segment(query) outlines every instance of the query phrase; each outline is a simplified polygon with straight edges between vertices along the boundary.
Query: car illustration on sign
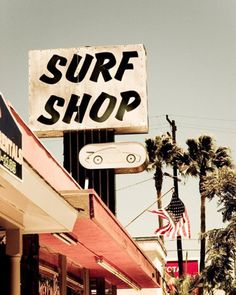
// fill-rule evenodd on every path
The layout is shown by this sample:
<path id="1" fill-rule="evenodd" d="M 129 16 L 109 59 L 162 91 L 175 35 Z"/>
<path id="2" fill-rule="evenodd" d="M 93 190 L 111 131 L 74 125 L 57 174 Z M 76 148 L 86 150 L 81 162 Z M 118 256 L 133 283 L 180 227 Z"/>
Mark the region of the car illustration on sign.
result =
<path id="1" fill-rule="evenodd" d="M 143 145 L 139 143 L 133 142 L 126 143 L 128 142 L 113 142 L 111 143 L 88 144 L 82 148 L 79 154 L 79 160 L 82 166 L 88 169 L 115 169 L 117 173 L 123 173 L 130 172 L 130 173 L 143 171 L 145 167 L 146 157 L 146 151 Z"/>
<path id="2" fill-rule="evenodd" d="M 140 155 L 128 152 L 125 152 L 119 149 L 115 146 L 104 148 L 99 150 L 95 152 L 91 152 L 91 155 L 90 155 L 85 159 L 87 162 L 92 161 L 96 164 L 99 165 L 103 162 L 105 161 L 107 163 L 118 163 L 127 161 L 129 163 L 134 163 L 135 161 L 139 162 L 141 158 L 141 156 Z M 88 151 L 87 153 L 89 154 L 90 152 Z M 115 158 L 113 157 L 115 154 Z"/>

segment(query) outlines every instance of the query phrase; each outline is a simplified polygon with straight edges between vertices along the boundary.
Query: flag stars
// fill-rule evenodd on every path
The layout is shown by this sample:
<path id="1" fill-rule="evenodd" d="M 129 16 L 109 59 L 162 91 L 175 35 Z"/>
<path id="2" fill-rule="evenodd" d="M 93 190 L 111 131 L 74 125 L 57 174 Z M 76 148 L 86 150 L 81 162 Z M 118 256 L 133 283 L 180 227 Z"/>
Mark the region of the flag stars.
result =
<path id="1" fill-rule="evenodd" d="M 162 219 L 166 220 L 167 224 L 164 226 L 156 230 L 155 233 L 159 235 L 163 235 L 163 236 L 175 238 L 180 235 L 181 236 L 189 237 L 190 239 L 190 225 L 187 213 L 185 209 L 185 207 L 182 201 L 177 197 L 175 193 L 173 193 L 171 201 L 169 205 L 164 209 L 160 209 L 157 211 L 151 211 L 154 213 L 158 214 Z"/>

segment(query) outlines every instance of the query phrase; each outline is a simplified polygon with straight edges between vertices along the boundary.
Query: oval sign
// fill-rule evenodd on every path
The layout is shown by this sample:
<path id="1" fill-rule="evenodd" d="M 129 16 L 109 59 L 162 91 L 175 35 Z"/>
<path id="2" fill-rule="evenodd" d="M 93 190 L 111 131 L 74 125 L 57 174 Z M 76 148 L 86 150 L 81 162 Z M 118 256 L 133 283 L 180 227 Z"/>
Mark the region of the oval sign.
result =
<path id="1" fill-rule="evenodd" d="M 141 143 L 133 142 L 114 142 L 110 143 L 106 143 L 90 144 L 86 145 L 80 150 L 78 158 L 81 165 L 87 169 L 115 169 L 115 173 L 133 173 L 140 172 L 144 170 L 146 166 L 147 155 L 145 147 Z"/>

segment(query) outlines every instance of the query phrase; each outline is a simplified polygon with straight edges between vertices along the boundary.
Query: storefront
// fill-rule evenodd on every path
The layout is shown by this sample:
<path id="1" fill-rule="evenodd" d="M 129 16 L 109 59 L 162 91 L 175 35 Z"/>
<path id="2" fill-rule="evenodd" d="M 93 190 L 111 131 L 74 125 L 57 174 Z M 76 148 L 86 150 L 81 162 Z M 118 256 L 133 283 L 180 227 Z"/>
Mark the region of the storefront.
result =
<path id="1" fill-rule="evenodd" d="M 58 162 L 54 159 L 11 106 L 11 111 L 22 134 L 22 152 L 23 156 L 22 171 L 22 181 L 10 174 L 4 169 L 0 169 L 0 212 L 1 242 L 5 249 L 5 256 L 11 259 L 6 262 L 9 266 L 9 276 L 5 276 L 9 283 L 5 282 L 6 288 L 10 288 L 12 295 L 25 294 L 31 294 L 24 289 L 24 285 L 32 285 L 28 277 L 24 275 L 24 271 L 30 268 L 30 254 L 33 258 L 34 267 L 29 270 L 37 280 L 39 286 L 40 294 L 116 294 L 116 289 L 131 288 L 137 289 L 148 288 L 160 288 L 160 274 L 151 262 L 118 221 L 93 189 L 83 190 Z M 1 268 L 1 274 L 5 271 Z"/>

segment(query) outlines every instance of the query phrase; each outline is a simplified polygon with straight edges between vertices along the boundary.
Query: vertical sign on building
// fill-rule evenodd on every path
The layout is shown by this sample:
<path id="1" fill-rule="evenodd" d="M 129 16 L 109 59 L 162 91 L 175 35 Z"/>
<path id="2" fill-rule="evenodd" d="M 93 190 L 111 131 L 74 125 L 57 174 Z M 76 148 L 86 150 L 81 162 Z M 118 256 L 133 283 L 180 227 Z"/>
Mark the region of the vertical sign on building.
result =
<path id="1" fill-rule="evenodd" d="M 22 167 L 23 163 L 22 146 L 22 136 L 21 132 L 4 99 L 0 93 L 0 166 L 6 170 L 12 175 L 16 177 L 17 179 L 22 180 Z"/>

